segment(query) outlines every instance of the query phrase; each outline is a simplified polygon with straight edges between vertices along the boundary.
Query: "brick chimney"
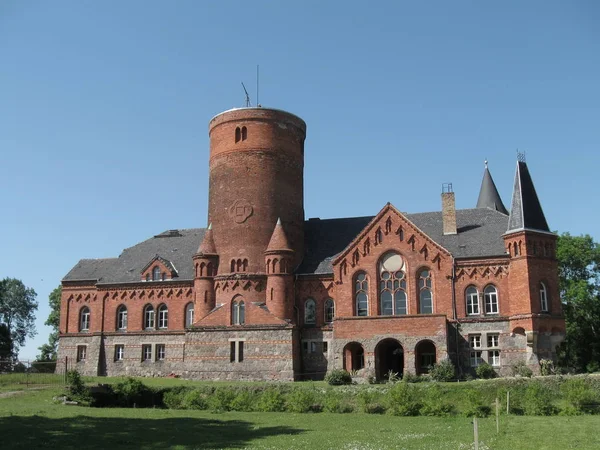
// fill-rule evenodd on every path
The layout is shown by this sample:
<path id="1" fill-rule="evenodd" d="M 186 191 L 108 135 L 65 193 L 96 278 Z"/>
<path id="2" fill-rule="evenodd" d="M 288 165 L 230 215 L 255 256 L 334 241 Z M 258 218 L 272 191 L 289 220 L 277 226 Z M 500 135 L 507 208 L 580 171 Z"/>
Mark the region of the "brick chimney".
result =
<path id="1" fill-rule="evenodd" d="M 456 210 L 455 205 L 455 196 L 452 187 L 452 183 L 444 183 L 442 186 L 442 208 L 443 230 L 443 235 L 448 235 L 457 234 Z"/>

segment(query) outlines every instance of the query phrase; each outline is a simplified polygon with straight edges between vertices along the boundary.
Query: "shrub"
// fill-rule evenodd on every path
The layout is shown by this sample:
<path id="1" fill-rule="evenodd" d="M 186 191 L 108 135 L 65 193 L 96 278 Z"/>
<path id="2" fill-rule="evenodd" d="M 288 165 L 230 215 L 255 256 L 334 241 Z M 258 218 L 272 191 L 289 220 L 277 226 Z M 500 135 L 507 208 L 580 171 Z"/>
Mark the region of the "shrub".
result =
<path id="1" fill-rule="evenodd" d="M 169 389 L 165 390 L 163 396 L 163 402 L 164 406 L 170 409 L 183 409 L 183 400 L 185 395 L 191 390 L 183 386 L 179 386 Z"/>
<path id="2" fill-rule="evenodd" d="M 119 405 L 127 407 L 147 407 L 154 406 L 154 398 L 153 391 L 143 384 L 140 380 L 129 377 L 124 381 L 114 385 L 113 390 Z"/>
<path id="3" fill-rule="evenodd" d="M 325 380 L 329 385 L 346 385 L 352 383 L 352 378 L 349 372 L 345 370 L 341 369 L 334 369 L 326 375 Z"/>
<path id="4" fill-rule="evenodd" d="M 361 411 L 365 413 L 372 414 L 380 414 L 385 412 L 385 408 L 382 403 L 382 394 L 378 391 L 372 388 L 360 390 L 358 394 L 357 398 Z"/>
<path id="5" fill-rule="evenodd" d="M 429 374 L 433 380 L 441 382 L 448 382 L 454 380 L 455 376 L 455 367 L 450 360 L 446 359 L 433 365 L 431 369 Z"/>
<path id="6" fill-rule="evenodd" d="M 184 409 L 199 410 L 203 410 L 208 409 L 209 405 L 208 398 L 207 394 L 200 389 L 193 389 L 185 391 L 181 403 L 181 408 Z"/>
<path id="7" fill-rule="evenodd" d="M 354 409 L 346 397 L 336 392 L 329 391 L 324 398 L 323 403 L 323 408 L 326 412 L 337 413 L 348 413 L 353 412 Z"/>
<path id="8" fill-rule="evenodd" d="M 228 387 L 219 387 L 214 390 L 212 395 L 208 397 L 208 405 L 211 410 L 219 412 L 222 411 L 230 411 L 232 408 L 232 403 L 236 397 L 236 393 L 232 388 Z"/>
<path id="9" fill-rule="evenodd" d="M 394 384 L 400 381 L 401 380 L 400 375 L 392 370 L 389 370 L 387 376 L 387 383 L 392 384 Z"/>
<path id="10" fill-rule="evenodd" d="M 285 400 L 283 396 L 279 390 L 273 388 L 264 390 L 256 405 L 256 409 L 261 412 L 281 412 L 285 410 Z"/>
<path id="11" fill-rule="evenodd" d="M 523 406 L 525 414 L 530 415 L 537 415 L 548 416 L 556 413 L 556 409 L 552 403 L 552 392 L 548 387 L 539 382 L 536 381 L 531 383 L 527 386 L 523 400 Z"/>
<path id="12" fill-rule="evenodd" d="M 89 391 L 85 385 L 81 376 L 79 372 L 75 370 L 71 370 L 67 372 L 67 397 L 72 400 L 77 402 L 83 405 L 90 405 L 92 402 L 92 398 Z"/>
<path id="13" fill-rule="evenodd" d="M 255 397 L 252 393 L 247 390 L 243 390 L 238 393 L 231 403 L 231 409 L 235 411 L 250 412 L 254 410 Z"/>
<path id="14" fill-rule="evenodd" d="M 555 374 L 555 369 L 553 361 L 548 359 L 543 359 L 541 360 L 540 361 L 540 373 L 542 376 L 546 376 Z"/>
<path id="15" fill-rule="evenodd" d="M 590 373 L 600 372 L 600 364 L 596 361 L 591 361 L 591 362 L 587 364 L 586 369 L 587 372 Z"/>
<path id="16" fill-rule="evenodd" d="M 443 417 L 451 415 L 454 411 L 454 407 L 446 398 L 443 391 L 438 386 L 434 385 L 426 391 L 423 403 L 420 410 L 420 414 L 424 416 L 438 416 Z"/>
<path id="17" fill-rule="evenodd" d="M 571 378 L 561 385 L 561 392 L 566 402 L 568 402 L 568 406 L 565 413 L 569 415 L 593 412 L 595 404 L 597 403 L 597 395 L 589 386 L 585 379 L 581 378 Z"/>
<path id="18" fill-rule="evenodd" d="M 531 378 L 533 374 L 533 371 L 526 365 L 525 361 L 519 361 L 511 366 L 511 368 L 513 376 L 519 376 L 527 378 Z"/>
<path id="19" fill-rule="evenodd" d="M 496 377 L 496 373 L 492 366 L 484 362 L 484 363 L 480 364 L 476 369 L 476 374 L 478 378 L 486 379 L 490 379 Z"/>
<path id="20" fill-rule="evenodd" d="M 419 375 L 408 373 L 404 373 L 402 380 L 404 382 L 411 383 L 415 383 L 427 381 L 427 377 L 421 376 L 423 375 Z"/>
<path id="21" fill-rule="evenodd" d="M 462 413 L 465 417 L 474 417 L 483 418 L 488 417 L 491 413 L 491 407 L 488 405 L 486 405 L 480 393 L 473 390 L 468 390 L 465 396 L 466 400 L 466 404 L 465 408 Z"/>
<path id="22" fill-rule="evenodd" d="M 421 406 L 417 400 L 415 393 L 415 389 L 410 386 L 406 381 L 395 385 L 389 392 L 389 403 L 390 405 L 389 412 L 394 415 L 399 416 L 418 416 Z"/>
<path id="23" fill-rule="evenodd" d="M 309 391 L 305 389 L 295 389 L 288 395 L 286 405 L 286 409 L 290 412 L 301 413 L 305 413 L 315 409 L 320 409 L 320 407 L 312 409 L 316 402 L 316 398 L 313 392 Z"/>

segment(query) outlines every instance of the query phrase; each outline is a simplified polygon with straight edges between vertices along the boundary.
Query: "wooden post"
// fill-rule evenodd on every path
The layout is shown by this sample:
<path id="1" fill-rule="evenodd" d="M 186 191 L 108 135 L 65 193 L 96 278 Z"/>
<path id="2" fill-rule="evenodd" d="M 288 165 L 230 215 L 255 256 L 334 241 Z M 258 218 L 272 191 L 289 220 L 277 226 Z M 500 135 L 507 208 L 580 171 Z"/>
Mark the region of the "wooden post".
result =
<path id="1" fill-rule="evenodd" d="M 500 406 L 499 402 L 499 398 L 496 398 L 496 424 L 497 434 L 499 434 L 499 410 Z"/>
<path id="2" fill-rule="evenodd" d="M 510 413 L 510 391 L 507 391 L 507 409 L 506 411 L 508 416 Z"/>
<path id="3" fill-rule="evenodd" d="M 474 433 L 474 450 L 479 450 L 478 437 L 478 420 L 475 416 L 473 419 Z"/>

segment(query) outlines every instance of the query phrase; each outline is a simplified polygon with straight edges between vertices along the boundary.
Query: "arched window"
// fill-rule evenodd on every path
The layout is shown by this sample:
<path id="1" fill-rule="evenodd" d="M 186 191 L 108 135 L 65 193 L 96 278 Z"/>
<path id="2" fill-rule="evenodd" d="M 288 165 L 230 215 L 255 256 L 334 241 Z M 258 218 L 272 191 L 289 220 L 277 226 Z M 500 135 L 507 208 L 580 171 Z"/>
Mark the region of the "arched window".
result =
<path id="1" fill-rule="evenodd" d="M 153 268 L 152 276 L 152 280 L 155 281 L 160 281 L 161 279 L 161 274 L 160 267 L 157 266 Z"/>
<path id="2" fill-rule="evenodd" d="M 546 313 L 549 309 L 548 308 L 548 297 L 546 285 L 542 282 L 541 282 L 539 287 L 540 291 L 540 301 L 541 311 Z"/>
<path id="3" fill-rule="evenodd" d="M 241 130 L 241 135 L 242 141 L 246 140 L 247 138 L 247 129 L 244 125 Z"/>
<path id="4" fill-rule="evenodd" d="M 314 325 L 316 322 L 316 304 L 314 300 L 310 298 L 305 301 L 304 310 L 304 323 L 308 325 Z"/>
<path id="5" fill-rule="evenodd" d="M 152 305 L 147 305 L 144 309 L 144 329 L 154 329 L 155 325 L 155 313 L 154 309 Z"/>
<path id="6" fill-rule="evenodd" d="M 469 286 L 466 291 L 466 305 L 467 315 L 480 315 L 479 302 L 479 294 L 477 288 L 473 286 Z"/>
<path id="7" fill-rule="evenodd" d="M 167 305 L 163 304 L 159 306 L 158 311 L 158 328 L 161 329 L 167 329 L 168 327 L 168 310 Z"/>
<path id="8" fill-rule="evenodd" d="M 498 303 L 498 295 L 496 287 L 492 285 L 488 285 L 484 290 L 485 310 L 485 314 L 498 314 L 499 310 Z"/>
<path id="9" fill-rule="evenodd" d="M 355 288 L 355 308 L 357 316 L 368 316 L 368 278 L 364 272 L 360 272 L 356 277 Z"/>
<path id="10" fill-rule="evenodd" d="M 185 326 L 188 327 L 192 326 L 192 325 L 194 321 L 194 306 L 193 302 L 191 302 L 186 305 L 185 312 Z"/>
<path id="11" fill-rule="evenodd" d="M 335 307 L 334 300 L 330 298 L 329 298 L 325 301 L 324 314 L 324 322 L 328 324 L 333 322 L 334 315 L 335 311 Z"/>
<path id="12" fill-rule="evenodd" d="M 234 300 L 232 303 L 232 324 L 237 325 L 243 325 L 245 322 L 245 306 L 244 301 L 240 299 L 241 300 Z"/>
<path id="13" fill-rule="evenodd" d="M 407 287 L 405 273 L 405 263 L 402 257 L 396 253 L 386 253 L 379 264 L 380 284 L 380 315 L 403 315 L 407 314 L 407 298 L 406 291 Z"/>
<path id="14" fill-rule="evenodd" d="M 127 328 L 127 313 L 128 315 L 127 309 L 125 305 L 120 305 L 117 310 L 117 330 L 126 330 Z"/>
<path id="15" fill-rule="evenodd" d="M 241 129 L 238 127 L 236 127 L 235 132 L 235 141 L 236 143 L 240 141 L 241 137 Z"/>
<path id="16" fill-rule="evenodd" d="M 426 269 L 420 272 L 418 286 L 419 284 L 419 314 L 433 314 L 433 302 L 432 289 L 431 272 Z"/>
<path id="17" fill-rule="evenodd" d="M 91 316 L 89 308 L 85 305 L 81 310 L 80 312 L 79 331 L 89 331 L 90 327 L 90 322 Z"/>

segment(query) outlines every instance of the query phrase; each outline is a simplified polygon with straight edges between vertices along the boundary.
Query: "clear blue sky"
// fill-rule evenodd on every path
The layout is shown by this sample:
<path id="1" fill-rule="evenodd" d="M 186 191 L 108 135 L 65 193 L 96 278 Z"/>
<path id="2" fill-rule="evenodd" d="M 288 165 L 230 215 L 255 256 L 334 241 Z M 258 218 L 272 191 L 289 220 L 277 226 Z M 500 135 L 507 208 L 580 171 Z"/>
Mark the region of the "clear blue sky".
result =
<path id="1" fill-rule="evenodd" d="M 599 179 L 600 151 L 600 3 L 595 1 L 446 1 L 428 2 L 302 1 L 46 1 L 5 0 L 0 2 L 0 191 L 2 195 L 0 278 L 15 277 L 36 290 L 40 304 L 37 321 L 38 335 L 21 350 L 21 358 L 34 357 L 50 331 L 42 325 L 48 314 L 47 297 L 78 259 L 118 256 L 122 249 L 168 229 L 206 226 L 207 209 L 208 120 L 221 111 L 244 104 L 241 80 L 246 83 L 255 102 L 255 64 L 261 67 L 260 103 L 295 113 L 307 122 L 305 181 L 306 217 L 344 217 L 376 214 L 388 200 L 404 212 L 439 211 L 442 182 L 453 182 L 459 208 L 474 208 L 486 158 L 504 201 L 509 208 L 517 149 L 524 151 L 551 229 L 600 237 Z"/>

